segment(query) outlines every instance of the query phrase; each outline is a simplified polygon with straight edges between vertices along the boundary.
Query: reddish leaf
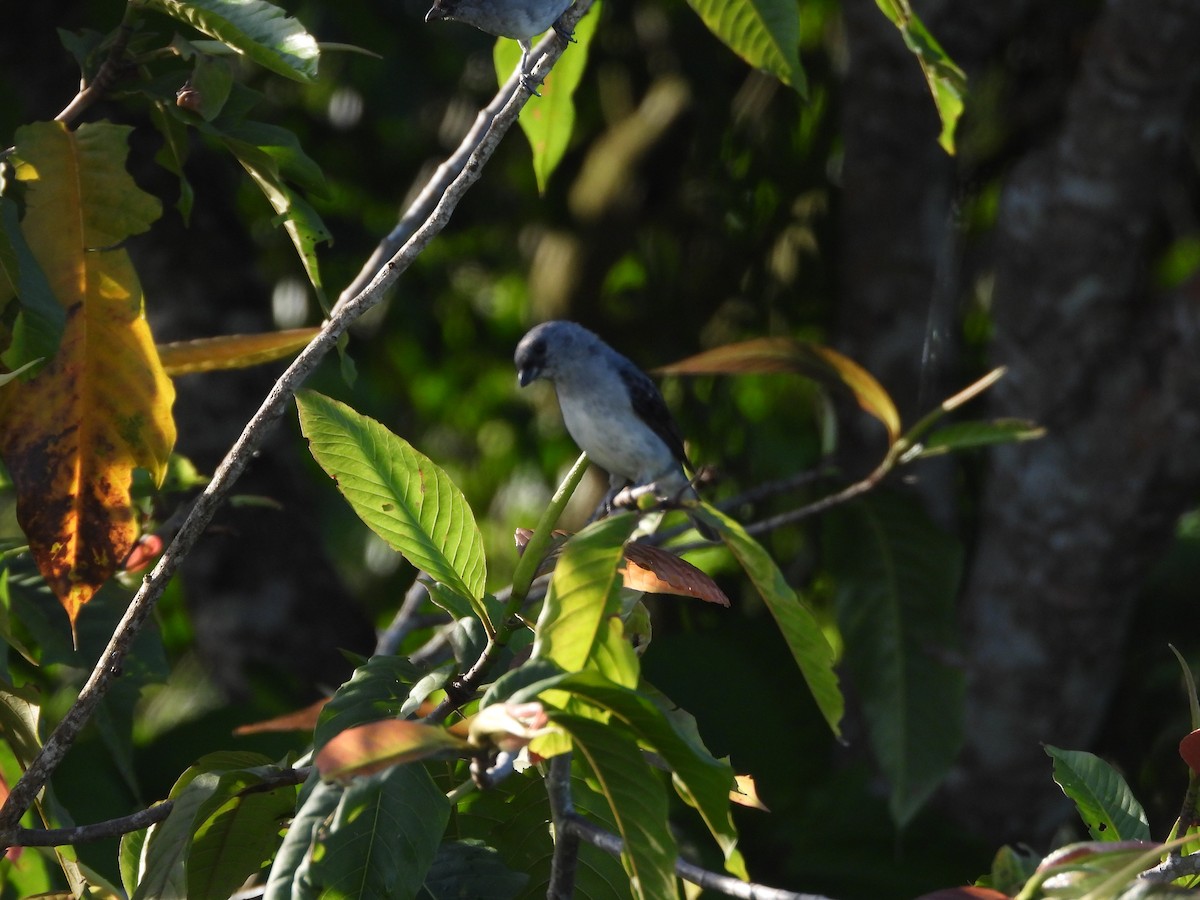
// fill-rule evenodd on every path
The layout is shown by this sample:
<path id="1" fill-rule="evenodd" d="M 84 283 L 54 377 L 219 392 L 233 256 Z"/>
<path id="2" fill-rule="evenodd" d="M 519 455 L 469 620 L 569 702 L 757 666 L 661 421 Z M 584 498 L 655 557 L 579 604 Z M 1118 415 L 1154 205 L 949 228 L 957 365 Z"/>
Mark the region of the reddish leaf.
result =
<path id="1" fill-rule="evenodd" d="M 315 728 L 320 713 L 330 698 L 323 698 L 302 709 L 291 712 L 266 720 L 239 726 L 234 729 L 234 734 L 240 736 L 262 733 L 294 731 L 310 732 Z"/>
<path id="2" fill-rule="evenodd" d="M 165 545 L 161 536 L 152 533 L 143 535 L 138 540 L 123 563 L 122 567 L 126 572 L 135 573 L 144 570 L 162 553 Z"/>
<path id="3" fill-rule="evenodd" d="M 962 886 L 953 888 L 947 888 L 922 895 L 916 900 L 1007 900 L 1009 896 L 993 889 L 975 886 Z"/>
<path id="4" fill-rule="evenodd" d="M 1182 758 L 1192 771 L 1200 774 L 1200 730 L 1196 730 L 1184 737 L 1179 744 L 1179 752 Z"/>
<path id="5" fill-rule="evenodd" d="M 458 755 L 466 752 L 471 745 L 442 728 L 412 721 L 391 719 L 354 727 L 340 733 L 327 743 L 314 761 L 323 779 L 342 780 L 356 776 L 370 774 L 395 765 L 449 753 Z"/>
<path id="6" fill-rule="evenodd" d="M 672 553 L 655 546 L 635 541 L 625 547 L 626 565 L 623 570 L 625 586 L 629 589 L 647 593 L 663 593 L 694 597 L 726 607 L 730 606 L 730 600 L 719 587 L 706 573 Z"/>

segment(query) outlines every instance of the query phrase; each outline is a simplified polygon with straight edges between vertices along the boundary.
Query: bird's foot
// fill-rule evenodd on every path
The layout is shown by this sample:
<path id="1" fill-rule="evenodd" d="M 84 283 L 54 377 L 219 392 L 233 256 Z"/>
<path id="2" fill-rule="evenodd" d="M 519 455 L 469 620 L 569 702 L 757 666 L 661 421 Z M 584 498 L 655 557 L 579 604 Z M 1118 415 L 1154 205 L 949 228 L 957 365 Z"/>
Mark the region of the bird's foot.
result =
<path id="1" fill-rule="evenodd" d="M 573 30 L 569 29 L 565 26 L 560 18 L 553 23 L 551 27 L 559 38 L 568 43 L 578 43 L 573 35 Z"/>

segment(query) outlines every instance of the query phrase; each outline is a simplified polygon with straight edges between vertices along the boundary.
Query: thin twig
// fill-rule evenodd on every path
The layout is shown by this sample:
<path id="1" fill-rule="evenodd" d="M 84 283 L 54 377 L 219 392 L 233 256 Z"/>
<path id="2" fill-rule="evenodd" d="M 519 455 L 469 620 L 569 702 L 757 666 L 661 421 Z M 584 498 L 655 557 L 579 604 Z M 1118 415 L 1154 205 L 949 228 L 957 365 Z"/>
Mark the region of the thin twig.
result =
<path id="1" fill-rule="evenodd" d="M 1139 877 L 1144 880 L 1157 883 L 1167 883 L 1183 877 L 1200 875 L 1200 853 L 1194 853 L 1184 856 L 1172 856 L 1160 864 L 1141 873 Z"/>
<path id="2" fill-rule="evenodd" d="M 575 813 L 571 792 L 570 777 L 571 754 L 563 753 L 551 759 L 545 781 L 555 832 L 555 836 L 549 885 L 547 891 L 547 900 L 570 900 L 574 895 L 580 845 L 580 836 L 565 825 Z"/>
<path id="3" fill-rule="evenodd" d="M 137 3 L 127 3 L 123 16 L 115 37 L 103 62 L 91 82 L 84 85 L 61 112 L 55 117 L 55 121 L 69 124 L 106 93 L 119 75 L 119 71 L 125 64 L 125 51 L 133 33 L 133 20 L 137 13 Z"/>
<path id="4" fill-rule="evenodd" d="M 677 857 L 674 867 L 676 875 L 683 879 L 706 889 L 744 900 L 831 900 L 821 895 L 800 893 L 744 881 L 730 876 L 704 869 Z M 573 833 L 580 839 L 613 855 L 620 855 L 623 849 L 623 841 L 619 836 L 603 829 L 576 813 L 565 818 L 558 830 L 559 836 L 563 832 Z"/>
<path id="5" fill-rule="evenodd" d="M 67 828 L 43 829 L 18 829 L 10 846 L 37 846 L 48 847 L 79 844 L 116 837 L 146 828 L 165 820 L 174 806 L 174 801 L 166 800 L 153 806 L 126 816 L 95 823 Z"/>
<path id="6" fill-rule="evenodd" d="M 463 195 L 480 177 L 483 169 L 529 98 L 524 90 L 513 91 L 477 142 L 461 172 L 453 179 L 421 226 L 380 268 L 363 289 L 345 303 L 324 324 L 320 332 L 283 373 L 228 452 L 194 506 L 186 522 L 139 589 L 74 704 L 63 717 L 0 808 L 0 845 L 10 845 L 18 822 L 61 761 L 122 668 L 126 654 L 179 565 L 192 548 L 271 429 L 284 414 L 296 391 L 357 318 L 381 301 L 385 292 L 446 225 Z M 535 67 L 533 79 L 543 79 L 565 48 L 565 43 L 553 37 L 539 44 L 539 49 L 549 44 Z M 592 0 L 580 0 L 563 18 L 568 31 L 590 7 Z"/>

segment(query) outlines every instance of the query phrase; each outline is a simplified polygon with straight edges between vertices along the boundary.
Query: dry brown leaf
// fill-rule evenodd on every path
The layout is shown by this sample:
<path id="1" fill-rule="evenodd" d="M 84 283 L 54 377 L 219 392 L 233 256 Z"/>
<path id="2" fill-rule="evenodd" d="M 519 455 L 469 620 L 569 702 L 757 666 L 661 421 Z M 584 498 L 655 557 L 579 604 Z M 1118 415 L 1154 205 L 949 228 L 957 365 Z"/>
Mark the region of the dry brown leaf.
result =
<path id="1" fill-rule="evenodd" d="M 730 606 L 729 599 L 709 575 L 686 561 L 664 549 L 636 541 L 625 546 L 626 564 L 622 571 L 626 588 L 642 592 L 690 596 L 726 607 Z"/>

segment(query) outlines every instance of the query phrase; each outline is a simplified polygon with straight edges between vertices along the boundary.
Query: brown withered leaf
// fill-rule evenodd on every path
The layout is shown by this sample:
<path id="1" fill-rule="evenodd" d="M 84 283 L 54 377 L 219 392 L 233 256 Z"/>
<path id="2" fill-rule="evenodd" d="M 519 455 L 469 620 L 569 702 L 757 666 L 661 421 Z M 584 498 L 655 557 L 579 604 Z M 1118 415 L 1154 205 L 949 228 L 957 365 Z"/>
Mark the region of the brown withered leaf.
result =
<path id="1" fill-rule="evenodd" d="M 444 755 L 464 755 L 469 749 L 469 744 L 443 728 L 412 721 L 389 719 L 350 728 L 333 737 L 317 755 L 314 761 L 323 778 L 342 781 L 352 777 L 370 774 L 398 764 Z"/>
<path id="2" fill-rule="evenodd" d="M 686 561 L 664 549 L 635 540 L 625 546 L 626 565 L 622 569 L 625 586 L 630 589 L 646 593 L 670 594 L 693 597 L 726 607 L 730 606 L 729 599 L 714 581 L 704 572 Z"/>
<path id="3" fill-rule="evenodd" d="M 293 711 L 273 718 L 239 726 L 234 729 L 234 734 L 240 736 L 262 733 L 295 731 L 310 732 L 315 728 L 319 715 L 329 698 L 323 698 L 302 709 Z"/>

